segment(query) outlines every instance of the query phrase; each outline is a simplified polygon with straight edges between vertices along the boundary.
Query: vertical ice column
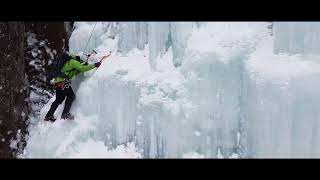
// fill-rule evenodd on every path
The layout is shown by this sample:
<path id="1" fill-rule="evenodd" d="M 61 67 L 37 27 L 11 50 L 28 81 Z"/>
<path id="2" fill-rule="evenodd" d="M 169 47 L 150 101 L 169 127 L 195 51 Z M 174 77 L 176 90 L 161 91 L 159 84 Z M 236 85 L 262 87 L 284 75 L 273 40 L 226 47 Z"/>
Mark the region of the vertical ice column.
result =
<path id="1" fill-rule="evenodd" d="M 168 42 L 169 38 L 170 28 L 170 23 L 168 22 L 149 22 L 148 25 L 148 37 L 150 56 L 150 64 L 153 69 L 156 69 L 156 65 L 157 65 L 156 61 L 159 56 L 161 57 L 166 50 L 167 47 L 166 46 Z"/>
<path id="2" fill-rule="evenodd" d="M 319 44 L 320 38 L 320 22 L 274 22 L 274 37 L 275 35 L 274 44 L 274 53 L 278 54 L 278 53 L 301 54 L 320 54 L 320 48 Z"/>
<path id="3" fill-rule="evenodd" d="M 261 158 L 316 158 L 320 157 L 319 128 L 319 120 L 320 114 L 318 110 L 320 106 L 315 97 L 319 92 L 319 87 L 314 84 L 320 76 L 306 76 L 291 80 L 286 84 L 278 84 L 271 81 L 257 82 L 253 79 L 247 78 L 244 92 L 245 102 L 242 107 L 242 111 L 246 120 L 246 136 L 243 136 L 243 140 L 242 144 L 246 147 L 246 157 Z"/>
<path id="4" fill-rule="evenodd" d="M 196 24 L 192 22 L 172 22 L 170 26 L 171 36 L 172 43 L 173 57 L 174 65 L 176 66 L 180 66 L 182 62 L 183 55 L 184 55 L 187 44 L 188 37 L 189 37 L 191 33 L 193 28 Z"/>
<path id="5" fill-rule="evenodd" d="M 142 50 L 147 42 L 148 39 L 147 34 L 148 36 L 147 27 L 147 23 L 143 22 L 122 22 L 118 25 L 120 25 L 120 34 L 118 43 L 119 49 L 124 54 L 135 48 Z"/>
<path id="6" fill-rule="evenodd" d="M 148 23 L 144 22 L 138 22 L 136 23 L 137 31 L 137 39 L 138 37 L 137 44 L 137 48 L 141 50 L 142 50 L 146 47 L 145 46 L 148 42 Z"/>
<path id="7" fill-rule="evenodd" d="M 159 22 L 155 23 L 150 21 L 148 29 L 148 38 L 150 53 L 150 61 L 151 67 L 156 68 L 156 60 L 159 56 L 161 57 L 165 51 L 167 51 L 169 47 L 172 47 L 173 53 L 173 59 L 175 66 L 180 66 L 184 55 L 187 43 L 188 38 L 191 33 L 194 26 L 197 26 L 197 24 L 193 22 Z"/>
<path id="8" fill-rule="evenodd" d="M 136 24 L 133 22 L 127 22 L 125 23 L 120 23 L 120 31 L 118 45 L 118 50 L 123 53 L 126 53 L 135 47 L 136 47 L 137 38 L 136 33 L 137 35 L 136 28 Z"/>
<path id="9" fill-rule="evenodd" d="M 229 157 L 232 153 L 236 153 L 237 145 L 237 133 L 239 129 L 239 120 L 240 90 L 242 66 L 242 62 L 238 59 L 233 59 L 227 63 L 220 61 L 218 56 L 214 53 L 207 53 L 201 55 L 198 60 L 194 60 L 194 62 L 187 62 L 182 66 L 184 73 L 188 79 L 186 85 L 189 92 L 190 99 L 197 108 L 194 114 L 191 118 L 194 125 L 193 132 L 197 136 L 197 141 L 193 142 L 198 148 L 198 153 L 204 154 L 208 157 L 216 157 L 220 147 L 223 157 Z M 201 142 L 200 144 L 196 142 Z"/>

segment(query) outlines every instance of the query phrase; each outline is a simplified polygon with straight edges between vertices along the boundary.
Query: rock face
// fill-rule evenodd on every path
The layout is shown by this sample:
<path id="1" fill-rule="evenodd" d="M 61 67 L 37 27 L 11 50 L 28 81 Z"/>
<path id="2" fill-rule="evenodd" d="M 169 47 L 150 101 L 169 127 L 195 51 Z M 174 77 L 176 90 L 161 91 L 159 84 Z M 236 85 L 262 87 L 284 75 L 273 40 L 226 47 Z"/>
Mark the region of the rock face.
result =
<path id="1" fill-rule="evenodd" d="M 72 32 L 72 22 L 0 22 L 0 112 L 0 158 L 13 158 L 22 151 L 25 145 L 25 135 L 27 134 L 28 120 L 29 115 L 37 115 L 42 106 L 46 102 L 53 92 L 47 80 L 47 73 L 51 66 L 56 56 L 60 55 L 64 50 L 68 50 L 68 40 Z"/>
<path id="2" fill-rule="evenodd" d="M 0 158 L 13 158 L 23 148 L 25 143 L 24 136 L 26 134 L 27 120 L 29 111 L 28 106 L 28 102 L 25 100 L 29 95 L 25 72 L 26 72 L 24 60 L 24 33 L 25 27 L 23 22 L 1 22 L 0 27 L 0 97 Z"/>

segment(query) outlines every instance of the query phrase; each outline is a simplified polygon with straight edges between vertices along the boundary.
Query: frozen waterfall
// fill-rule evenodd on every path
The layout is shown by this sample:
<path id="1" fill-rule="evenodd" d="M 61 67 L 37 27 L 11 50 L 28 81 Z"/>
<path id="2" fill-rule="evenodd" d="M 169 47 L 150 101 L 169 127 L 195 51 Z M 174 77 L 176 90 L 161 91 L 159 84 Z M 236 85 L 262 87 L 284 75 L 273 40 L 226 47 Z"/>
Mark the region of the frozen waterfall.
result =
<path id="1" fill-rule="evenodd" d="M 113 51 L 112 55 L 99 69 L 84 73 L 74 81 L 77 97 L 71 110 L 76 117 L 74 122 L 65 122 L 59 119 L 54 124 L 43 122 L 43 118 L 53 99 L 42 109 L 42 117 L 34 120 L 29 129 L 31 133 L 24 154 L 20 157 L 117 157 L 148 158 L 215 158 L 219 157 L 230 158 L 320 158 L 320 108 L 318 100 L 320 96 L 320 67 L 319 54 L 320 22 L 274 22 L 272 34 L 268 28 L 270 23 L 262 22 L 98 22 L 85 53 L 84 48 L 95 22 L 78 22 L 70 40 L 70 51 L 80 54 L 87 53 L 94 49 L 99 53 L 90 59 L 89 63 L 95 62 L 109 51 Z M 62 106 L 55 115 L 59 116 Z"/>

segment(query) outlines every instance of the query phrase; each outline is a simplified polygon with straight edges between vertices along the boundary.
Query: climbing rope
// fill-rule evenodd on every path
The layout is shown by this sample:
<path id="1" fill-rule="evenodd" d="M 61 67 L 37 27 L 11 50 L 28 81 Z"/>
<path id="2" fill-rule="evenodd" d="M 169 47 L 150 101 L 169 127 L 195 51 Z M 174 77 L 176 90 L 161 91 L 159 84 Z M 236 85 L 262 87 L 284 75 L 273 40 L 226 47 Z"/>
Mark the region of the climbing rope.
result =
<path id="1" fill-rule="evenodd" d="M 96 22 L 93 28 L 90 36 L 87 42 L 84 52 L 86 51 L 87 47 L 92 36 L 94 30 L 96 26 L 97 22 Z"/>
<path id="2" fill-rule="evenodd" d="M 86 44 L 86 46 L 83 52 L 85 52 L 91 39 L 93 32 L 96 26 L 97 22 L 96 22 L 93 28 L 89 38 Z M 109 52 L 109 55 L 103 56 L 100 61 L 101 62 L 103 62 L 105 58 L 109 57 L 110 56 L 113 51 L 114 53 L 114 51 L 117 47 L 118 46 L 114 46 L 113 50 Z M 90 56 L 94 53 L 94 54 L 98 54 L 97 53 L 93 48 L 93 52 L 88 54 L 87 53 L 88 59 L 86 60 L 88 60 Z"/>

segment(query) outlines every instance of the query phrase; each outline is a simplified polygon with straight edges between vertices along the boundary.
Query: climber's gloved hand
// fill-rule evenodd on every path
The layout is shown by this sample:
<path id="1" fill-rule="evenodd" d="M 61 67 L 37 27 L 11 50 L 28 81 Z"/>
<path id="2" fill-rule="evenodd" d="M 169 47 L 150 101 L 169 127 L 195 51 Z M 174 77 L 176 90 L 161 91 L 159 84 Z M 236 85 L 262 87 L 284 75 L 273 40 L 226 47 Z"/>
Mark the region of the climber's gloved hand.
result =
<path id="1" fill-rule="evenodd" d="M 96 66 L 94 67 L 99 67 L 101 64 L 101 62 L 98 62 L 94 64 Z"/>

